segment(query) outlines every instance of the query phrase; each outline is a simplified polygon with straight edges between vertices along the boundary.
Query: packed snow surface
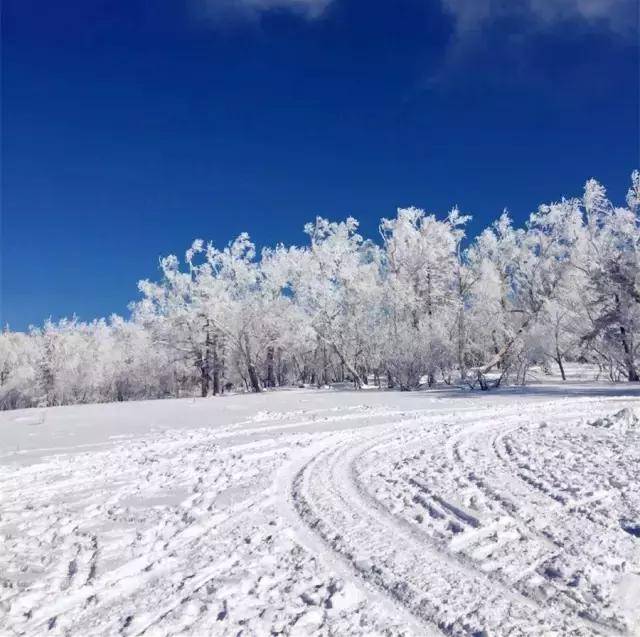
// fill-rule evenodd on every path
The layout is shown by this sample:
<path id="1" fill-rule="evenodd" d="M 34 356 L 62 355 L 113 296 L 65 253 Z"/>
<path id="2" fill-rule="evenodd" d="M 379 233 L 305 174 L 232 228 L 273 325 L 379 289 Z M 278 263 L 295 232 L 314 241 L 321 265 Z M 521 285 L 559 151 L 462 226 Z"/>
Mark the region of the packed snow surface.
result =
<path id="1" fill-rule="evenodd" d="M 443 391 L 414 393 L 293 390 L 258 395 L 83 406 L 9 412 L 0 415 L 0 635 L 441 635 L 632 635 L 640 632 L 640 395 L 621 386 L 573 384 L 489 393 Z"/>

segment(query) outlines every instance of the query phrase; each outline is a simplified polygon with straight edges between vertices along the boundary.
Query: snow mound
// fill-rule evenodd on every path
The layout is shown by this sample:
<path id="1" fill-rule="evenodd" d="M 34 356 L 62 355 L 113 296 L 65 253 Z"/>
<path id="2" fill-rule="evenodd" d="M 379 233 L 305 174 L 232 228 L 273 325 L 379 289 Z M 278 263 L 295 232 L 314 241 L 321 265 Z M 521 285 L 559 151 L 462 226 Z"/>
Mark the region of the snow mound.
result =
<path id="1" fill-rule="evenodd" d="M 599 418 L 587 424 L 594 427 L 608 429 L 619 432 L 636 431 L 640 431 L 640 420 L 632 408 L 626 407 L 612 415 Z"/>

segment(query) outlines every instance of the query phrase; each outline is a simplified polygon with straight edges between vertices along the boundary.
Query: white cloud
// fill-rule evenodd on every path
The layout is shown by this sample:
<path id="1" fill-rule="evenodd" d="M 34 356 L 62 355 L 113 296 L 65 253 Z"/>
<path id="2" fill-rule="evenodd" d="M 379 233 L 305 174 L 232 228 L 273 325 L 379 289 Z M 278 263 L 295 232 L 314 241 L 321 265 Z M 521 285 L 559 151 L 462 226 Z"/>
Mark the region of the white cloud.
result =
<path id="1" fill-rule="evenodd" d="M 454 17 L 458 34 L 462 36 L 473 31 L 480 31 L 496 21 L 516 16 L 528 22 L 531 28 L 539 28 L 563 21 L 579 21 L 620 34 L 634 33 L 638 23 L 638 9 L 637 0 L 441 0 L 444 9 Z"/>
<path id="2" fill-rule="evenodd" d="M 206 16 L 213 19 L 232 18 L 241 18 L 254 19 L 259 18 L 261 14 L 273 10 L 286 10 L 308 19 L 319 18 L 325 10 L 334 0 L 198 0 L 199 9 Z"/>
<path id="3" fill-rule="evenodd" d="M 424 0 L 424 2 L 440 2 L 444 11 L 454 18 L 459 40 L 474 32 L 480 32 L 499 20 L 517 18 L 525 24 L 525 31 L 548 27 L 554 24 L 565 21 L 579 22 L 619 34 L 637 34 L 638 22 L 638 0 Z M 258 19 L 262 14 L 274 10 L 288 11 L 310 20 L 320 18 L 329 6 L 342 0 L 193 0 L 197 5 L 200 13 L 216 20 L 243 18 L 253 20 Z M 386 0 L 389 5 L 389 11 L 393 10 L 393 0 Z"/>

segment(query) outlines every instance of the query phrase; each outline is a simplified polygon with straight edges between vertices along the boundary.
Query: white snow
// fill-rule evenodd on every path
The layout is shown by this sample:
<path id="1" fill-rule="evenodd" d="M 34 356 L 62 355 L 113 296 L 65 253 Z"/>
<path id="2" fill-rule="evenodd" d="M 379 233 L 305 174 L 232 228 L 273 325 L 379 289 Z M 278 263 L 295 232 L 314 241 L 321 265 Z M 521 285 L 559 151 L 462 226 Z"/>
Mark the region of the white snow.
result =
<path id="1" fill-rule="evenodd" d="M 305 389 L 220 398 L 154 401 L 25 410 L 0 413 L 0 635 L 6 635 L 400 635 L 579 635 L 640 634 L 640 432 L 634 419 L 640 414 L 640 391 L 621 386 L 576 381 L 492 392 L 360 392 Z"/>

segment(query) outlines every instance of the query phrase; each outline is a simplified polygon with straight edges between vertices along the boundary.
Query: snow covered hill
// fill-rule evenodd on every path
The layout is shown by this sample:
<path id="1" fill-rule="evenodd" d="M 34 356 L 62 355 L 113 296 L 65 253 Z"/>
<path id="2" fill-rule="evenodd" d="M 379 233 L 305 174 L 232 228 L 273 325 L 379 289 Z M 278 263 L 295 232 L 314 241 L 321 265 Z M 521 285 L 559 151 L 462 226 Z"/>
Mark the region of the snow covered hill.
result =
<path id="1" fill-rule="evenodd" d="M 26 410 L 0 413 L 0 634 L 5 635 L 423 635 L 633 635 L 640 629 L 640 393 L 628 387 L 573 383 L 491 393 L 439 392 L 355 392 L 296 390 L 211 399 L 189 399 Z"/>

